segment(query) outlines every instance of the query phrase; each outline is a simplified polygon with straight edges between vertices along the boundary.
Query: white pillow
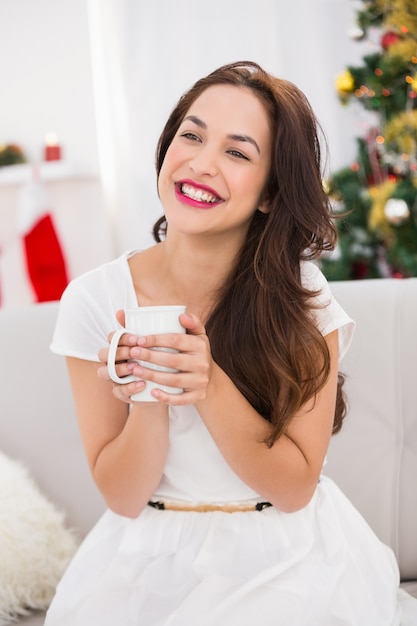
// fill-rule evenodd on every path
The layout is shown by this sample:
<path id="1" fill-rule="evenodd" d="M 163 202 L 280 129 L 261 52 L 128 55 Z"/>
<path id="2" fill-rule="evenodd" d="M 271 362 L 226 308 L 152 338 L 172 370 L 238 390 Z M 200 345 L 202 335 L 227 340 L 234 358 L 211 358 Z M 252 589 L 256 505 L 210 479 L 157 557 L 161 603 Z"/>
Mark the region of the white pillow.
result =
<path id="1" fill-rule="evenodd" d="M 43 495 L 25 467 L 19 462 L 8 457 L 0 451 L 0 626 L 8 623 L 15 617 L 28 614 L 31 609 L 47 609 L 55 592 L 56 586 L 77 547 L 77 542 L 74 535 L 64 524 L 64 514 L 60 511 Z"/>

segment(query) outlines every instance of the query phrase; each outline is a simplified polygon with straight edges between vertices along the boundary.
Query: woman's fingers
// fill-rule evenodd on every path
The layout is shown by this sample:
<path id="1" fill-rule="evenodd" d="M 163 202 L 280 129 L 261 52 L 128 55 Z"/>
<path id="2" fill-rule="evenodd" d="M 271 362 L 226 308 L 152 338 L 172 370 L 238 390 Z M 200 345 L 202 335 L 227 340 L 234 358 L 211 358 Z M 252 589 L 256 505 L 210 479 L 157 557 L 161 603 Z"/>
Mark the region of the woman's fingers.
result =
<path id="1" fill-rule="evenodd" d="M 191 314 L 185 313 L 180 316 L 180 320 L 181 324 L 186 330 L 189 334 L 196 335 L 202 335 L 206 336 L 206 331 L 204 326 L 197 316 Z"/>
<path id="2" fill-rule="evenodd" d="M 133 374 L 133 370 L 137 364 L 136 362 L 124 360 L 116 364 L 116 374 L 121 378 Z M 99 378 L 107 381 L 111 380 L 108 369 L 106 362 L 106 364 L 98 368 L 97 373 Z"/>
<path id="3" fill-rule="evenodd" d="M 116 363 L 126 361 L 131 358 L 130 353 L 130 349 L 137 344 L 138 337 L 133 334 L 124 333 L 119 341 L 119 344 L 116 353 Z M 103 363 L 107 365 L 109 352 L 109 347 L 107 346 L 99 350 L 98 355 L 99 360 Z M 113 336 L 114 332 L 109 334 L 108 339 L 110 343 Z"/>
<path id="4" fill-rule="evenodd" d="M 120 325 L 123 327 L 125 326 L 125 313 L 123 309 L 116 311 L 116 318 Z"/>
<path id="5" fill-rule="evenodd" d="M 121 378 L 132 375 L 139 380 L 117 385 L 111 381 L 107 367 L 109 352 L 109 347 L 102 348 L 97 355 L 103 366 L 98 369 L 99 379 L 112 382 L 114 396 L 125 402 L 131 402 L 131 396 L 143 390 L 147 382 L 152 382 L 159 386 L 175 387 L 184 391 L 180 394 L 169 394 L 159 389 L 153 391 L 155 398 L 164 403 L 179 405 L 191 404 L 205 397 L 206 389 L 210 379 L 210 371 L 212 361 L 209 342 L 203 325 L 195 315 L 183 314 L 180 319 L 183 326 L 186 330 L 186 334 L 174 333 L 163 335 L 149 335 L 145 337 L 138 337 L 134 334 L 126 333 L 121 336 L 115 356 L 117 376 Z M 124 324 L 124 313 L 120 310 L 117 314 L 119 323 Z M 109 334 L 110 343 L 114 333 Z"/>
<path id="6" fill-rule="evenodd" d="M 131 396 L 144 390 L 146 385 L 146 382 L 142 380 L 137 381 L 126 384 L 113 384 L 113 395 L 118 399 L 126 403 L 131 403 L 132 401 Z"/>
<path id="7" fill-rule="evenodd" d="M 212 362 L 209 343 L 208 339 L 200 322 L 192 320 L 189 326 L 193 326 L 194 334 L 185 334 L 150 336 L 140 338 L 137 345 L 130 350 L 130 357 L 142 362 L 133 368 L 132 373 L 136 376 L 146 381 L 151 381 L 158 385 L 180 388 L 184 390 L 182 394 L 168 394 L 162 391 L 152 392 L 160 401 L 175 405 L 190 404 L 205 397 L 206 391 L 210 378 L 211 362 Z M 163 367 L 165 371 L 156 370 L 155 367 Z M 166 371 L 167 368 L 175 371 Z M 165 345 L 165 349 L 160 348 Z"/>
<path id="8" fill-rule="evenodd" d="M 116 367 L 116 372 L 119 377 L 123 377 L 131 374 L 135 364 L 131 362 L 130 350 L 137 342 L 137 336 L 133 334 L 123 334 L 119 342 L 115 357 Z M 107 367 L 109 354 L 109 346 L 99 349 L 98 358 L 101 363 L 104 365 L 98 369 L 97 373 L 99 378 L 106 381 L 110 381 L 110 378 Z M 120 320 L 124 322 L 124 314 L 121 310 Z M 115 332 L 109 333 L 109 343 Z"/>
<path id="9" fill-rule="evenodd" d="M 186 335 L 167 335 L 165 336 L 148 336 L 141 339 L 141 345 L 137 345 L 130 349 L 130 358 L 133 359 L 143 361 L 145 368 L 147 363 L 156 366 L 178 370 L 182 372 L 207 372 L 211 359 L 209 343 L 206 336 L 200 335 L 196 336 Z"/>

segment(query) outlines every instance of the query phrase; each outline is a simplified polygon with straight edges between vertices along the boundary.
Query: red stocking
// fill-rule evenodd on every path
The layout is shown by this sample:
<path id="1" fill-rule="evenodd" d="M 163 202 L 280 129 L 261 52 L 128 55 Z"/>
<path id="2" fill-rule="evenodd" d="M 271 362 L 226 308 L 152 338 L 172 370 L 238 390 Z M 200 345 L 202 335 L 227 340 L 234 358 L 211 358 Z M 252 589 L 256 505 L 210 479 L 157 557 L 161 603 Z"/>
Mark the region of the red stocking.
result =
<path id="1" fill-rule="evenodd" d="M 59 300 L 68 282 L 66 266 L 60 243 L 50 214 L 46 214 L 38 220 L 30 230 L 24 236 L 24 243 L 26 255 L 26 264 L 29 276 L 33 286 L 36 296 L 37 302 Z"/>

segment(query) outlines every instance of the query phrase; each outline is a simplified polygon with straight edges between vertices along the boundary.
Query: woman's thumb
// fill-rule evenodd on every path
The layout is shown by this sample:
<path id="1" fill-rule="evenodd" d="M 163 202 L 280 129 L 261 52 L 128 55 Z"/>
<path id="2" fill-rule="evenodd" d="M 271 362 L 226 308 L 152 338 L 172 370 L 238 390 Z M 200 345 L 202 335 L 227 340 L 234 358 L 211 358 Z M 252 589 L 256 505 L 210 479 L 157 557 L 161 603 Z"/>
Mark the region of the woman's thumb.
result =
<path id="1" fill-rule="evenodd" d="M 195 335 L 206 334 L 205 328 L 204 326 L 197 316 L 192 314 L 186 313 L 180 316 L 180 321 L 182 326 L 186 329 L 189 334 Z"/>

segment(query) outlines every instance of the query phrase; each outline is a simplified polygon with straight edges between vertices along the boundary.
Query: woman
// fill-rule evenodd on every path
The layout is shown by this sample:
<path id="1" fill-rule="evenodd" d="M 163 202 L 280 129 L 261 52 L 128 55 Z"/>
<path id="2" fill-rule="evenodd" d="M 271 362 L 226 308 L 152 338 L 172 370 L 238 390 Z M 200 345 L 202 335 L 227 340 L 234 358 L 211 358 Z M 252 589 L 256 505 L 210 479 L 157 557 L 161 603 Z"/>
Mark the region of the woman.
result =
<path id="1" fill-rule="evenodd" d="M 390 626 L 401 623 L 397 605 L 398 569 L 392 554 L 377 538 L 335 485 L 321 474 L 331 434 L 340 429 L 345 409 L 338 363 L 350 343 L 354 323 L 332 297 L 326 280 L 312 261 L 335 244 L 335 232 L 320 173 L 320 150 L 316 119 L 304 95 L 291 83 L 272 77 L 254 63 L 244 62 L 224 66 L 197 82 L 179 101 L 162 132 L 157 151 L 158 191 L 165 215 L 153 229 L 158 243 L 145 251 L 133 251 L 73 281 L 64 294 L 52 349 L 66 356 L 82 437 L 92 474 L 109 508 L 84 542 L 59 587 L 45 626 L 115 626 L 194 626 L 250 624 L 301 626 Z M 186 304 L 187 312 L 179 318 L 187 334 L 139 337 L 124 334 L 118 349 L 118 375 L 134 374 L 138 381 L 120 385 L 110 383 L 106 367 L 109 335 L 124 321 L 122 310 L 137 305 Z M 155 403 L 144 403 L 131 400 L 149 381 L 185 389 L 180 396 L 154 390 Z M 137 364 L 132 358 L 177 369 L 178 373 L 162 373 Z M 176 349 L 178 354 L 151 350 L 159 345 Z"/>

